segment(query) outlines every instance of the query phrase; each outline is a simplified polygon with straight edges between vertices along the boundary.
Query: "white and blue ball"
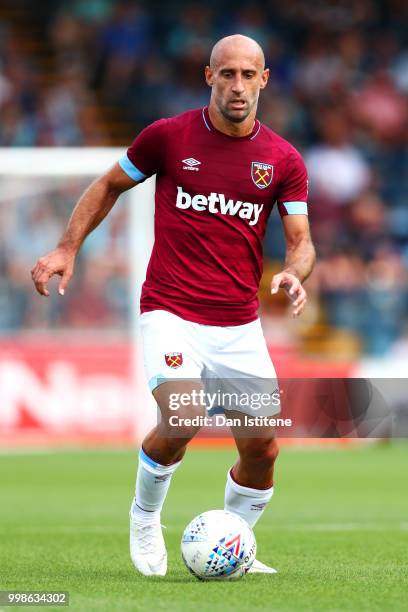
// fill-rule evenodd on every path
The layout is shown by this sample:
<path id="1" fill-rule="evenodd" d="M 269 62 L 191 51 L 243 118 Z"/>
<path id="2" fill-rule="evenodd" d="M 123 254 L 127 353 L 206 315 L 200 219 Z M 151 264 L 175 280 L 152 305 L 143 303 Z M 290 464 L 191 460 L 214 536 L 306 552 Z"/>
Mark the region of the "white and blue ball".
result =
<path id="1" fill-rule="evenodd" d="M 238 579 L 245 575 L 250 568 L 256 556 L 256 542 L 254 534 L 250 526 L 239 516 L 226 510 L 212 510 L 203 513 L 194 518 L 186 527 L 182 536 L 181 547 L 182 558 L 189 571 L 199 579 L 207 580 Z"/>

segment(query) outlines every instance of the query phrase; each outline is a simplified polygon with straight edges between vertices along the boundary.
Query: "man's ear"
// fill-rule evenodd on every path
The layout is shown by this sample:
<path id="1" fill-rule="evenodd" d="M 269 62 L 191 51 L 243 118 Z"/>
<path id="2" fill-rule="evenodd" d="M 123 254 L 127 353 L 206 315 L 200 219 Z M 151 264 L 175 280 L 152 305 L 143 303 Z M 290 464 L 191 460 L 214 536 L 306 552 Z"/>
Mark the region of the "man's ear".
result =
<path id="1" fill-rule="evenodd" d="M 268 68 L 264 70 L 261 77 L 261 82 L 260 89 L 264 89 L 266 86 L 269 79 L 270 72 Z"/>
<path id="2" fill-rule="evenodd" d="M 205 69 L 205 78 L 207 85 L 211 87 L 213 84 L 213 72 L 210 66 L 206 66 Z"/>

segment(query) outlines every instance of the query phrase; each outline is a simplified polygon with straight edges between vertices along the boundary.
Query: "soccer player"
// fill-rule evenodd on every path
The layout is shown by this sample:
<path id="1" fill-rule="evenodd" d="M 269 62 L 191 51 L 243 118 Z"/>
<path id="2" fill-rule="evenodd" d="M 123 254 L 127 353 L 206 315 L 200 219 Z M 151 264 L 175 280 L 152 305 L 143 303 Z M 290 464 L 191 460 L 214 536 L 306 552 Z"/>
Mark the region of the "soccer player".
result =
<path id="1" fill-rule="evenodd" d="M 38 260 L 32 271 L 32 277 L 39 294 L 48 295 L 47 283 L 52 274 L 62 275 L 58 292 L 63 295 L 73 273 L 75 258 L 85 238 L 107 215 L 120 194 L 152 175 L 157 174 L 155 202 L 155 240 L 141 297 L 141 324 L 146 372 L 150 387 L 161 412 L 162 419 L 144 440 L 140 452 L 135 494 L 130 511 L 130 546 L 133 565 L 144 575 L 164 575 L 167 570 L 167 555 L 161 528 L 160 515 L 172 477 L 182 460 L 188 444 L 200 428 L 186 425 L 177 430 L 170 423 L 169 395 L 199 391 L 203 372 L 210 371 L 218 377 L 277 379 L 268 353 L 257 313 L 258 304 L 257 293 L 262 271 L 262 241 L 270 212 L 277 201 L 287 246 L 284 269 L 273 277 L 271 290 L 274 295 L 281 287 L 291 299 L 294 317 L 301 313 L 306 303 L 306 293 L 302 283 L 312 271 L 315 255 L 309 231 L 307 212 L 307 172 L 298 150 L 256 119 L 259 93 L 267 84 L 269 74 L 262 49 L 253 39 L 234 34 L 215 43 L 204 75 L 212 93 L 208 107 L 188 111 L 178 116 L 156 121 L 141 132 L 118 163 L 90 186 L 77 203 L 65 232 L 55 250 Z M 239 515 L 253 527 L 262 514 L 273 493 L 273 471 L 278 449 L 272 429 L 264 431 L 259 437 L 241 437 L 232 427 L 239 458 L 227 475 L 224 508 Z M 191 402 L 179 409 L 179 418 L 203 413 L 205 406 L 196 406 Z M 250 571 L 272 573 L 276 571 L 256 559 Z"/>

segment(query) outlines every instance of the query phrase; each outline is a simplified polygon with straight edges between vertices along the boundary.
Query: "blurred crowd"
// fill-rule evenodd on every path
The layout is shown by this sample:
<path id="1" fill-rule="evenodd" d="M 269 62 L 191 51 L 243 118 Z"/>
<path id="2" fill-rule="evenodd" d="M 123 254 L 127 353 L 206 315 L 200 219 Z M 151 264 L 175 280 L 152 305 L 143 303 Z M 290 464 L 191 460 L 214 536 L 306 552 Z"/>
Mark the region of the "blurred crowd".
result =
<path id="1" fill-rule="evenodd" d="M 303 153 L 310 176 L 310 215 L 319 261 L 308 284 L 315 315 L 313 324 L 321 329 L 344 330 L 358 338 L 358 350 L 379 356 L 388 352 L 407 335 L 408 294 L 407 289 L 408 261 L 408 50 L 404 45 L 408 22 L 408 4 L 403 0 L 296 0 L 266 0 L 262 4 L 228 0 L 145 2 L 130 0 L 45 0 L 39 4 L 25 0 L 25 5 L 52 55 L 55 76 L 46 87 L 37 74 L 44 68 L 18 44 L 14 29 L 0 16 L 0 146 L 73 145 L 109 145 L 98 111 L 98 101 L 118 109 L 130 132 L 121 144 L 126 145 L 142 127 L 162 116 L 168 116 L 208 103 L 209 91 L 202 78 L 212 44 L 223 35 L 238 32 L 254 37 L 263 47 L 271 74 L 268 87 L 261 95 L 259 118 L 295 145 Z M 66 218 L 56 218 L 51 200 L 22 222 L 22 231 L 36 237 L 23 242 L 33 262 L 55 240 Z M 125 296 L 127 263 L 119 248 L 115 265 L 110 255 L 110 240 L 105 239 L 106 252 L 96 255 L 115 267 L 108 279 L 117 286 L 117 295 Z M 273 214 L 269 226 L 264 252 L 269 260 L 281 259 L 285 252 L 279 215 Z M 27 301 L 28 281 L 13 270 L 9 270 L 0 270 L 2 287 L 12 282 L 16 301 Z M 126 320 L 126 296 L 121 303 L 110 305 L 106 298 L 106 315 L 112 326 Z M 0 320 L 1 331 L 30 326 L 29 305 L 15 321 Z M 112 294 L 103 274 L 93 265 L 87 282 L 105 284 L 105 294 Z M 43 323 L 46 328 L 60 324 L 52 313 Z M 43 222 L 53 227 L 47 233 L 38 229 Z M 116 220 L 106 220 L 105 235 Z M 69 308 L 62 316 L 71 324 Z M 62 208 L 66 213 L 73 201 Z M 9 248 L 18 250 L 17 241 Z"/>
<path id="2" fill-rule="evenodd" d="M 129 208 L 122 197 L 111 211 L 108 220 L 89 236 L 77 258 L 75 272 L 64 297 L 58 296 L 57 287 L 60 277 L 55 277 L 49 282 L 50 296 L 45 299 L 36 294 L 30 276 L 30 271 L 38 257 L 45 254 L 55 248 L 73 208 L 73 204 L 89 184 L 89 179 L 65 178 L 30 179 L 10 178 L 3 181 L 0 208 L 0 334 L 14 334 L 20 331 L 37 333 L 41 330 L 59 330 L 71 334 L 78 332 L 83 336 L 91 334 L 106 335 L 129 331 L 130 309 L 130 299 L 135 299 L 135 289 L 130 286 L 128 216 Z"/>

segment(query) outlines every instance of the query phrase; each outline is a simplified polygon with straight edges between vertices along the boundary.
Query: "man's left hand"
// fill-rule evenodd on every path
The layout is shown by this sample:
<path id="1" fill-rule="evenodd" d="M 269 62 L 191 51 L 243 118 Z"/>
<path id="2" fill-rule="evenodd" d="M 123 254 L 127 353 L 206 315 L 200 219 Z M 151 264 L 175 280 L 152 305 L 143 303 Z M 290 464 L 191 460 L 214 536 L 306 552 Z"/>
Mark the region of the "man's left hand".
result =
<path id="1" fill-rule="evenodd" d="M 271 284 L 271 293 L 274 294 L 282 287 L 292 302 L 293 312 L 294 317 L 300 315 L 304 308 L 307 300 L 307 294 L 300 281 L 296 276 L 290 273 L 284 271 L 274 275 Z"/>

